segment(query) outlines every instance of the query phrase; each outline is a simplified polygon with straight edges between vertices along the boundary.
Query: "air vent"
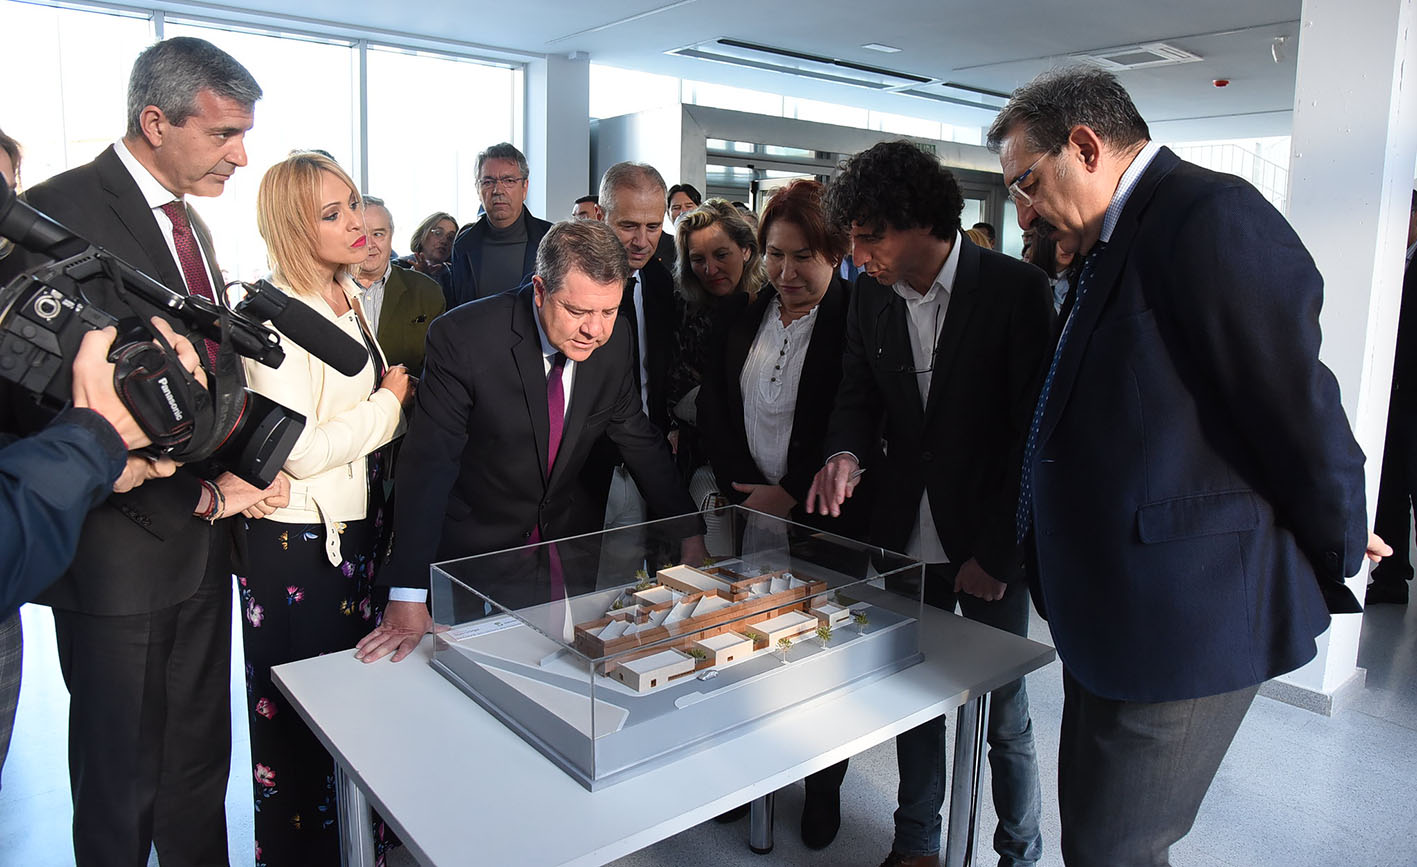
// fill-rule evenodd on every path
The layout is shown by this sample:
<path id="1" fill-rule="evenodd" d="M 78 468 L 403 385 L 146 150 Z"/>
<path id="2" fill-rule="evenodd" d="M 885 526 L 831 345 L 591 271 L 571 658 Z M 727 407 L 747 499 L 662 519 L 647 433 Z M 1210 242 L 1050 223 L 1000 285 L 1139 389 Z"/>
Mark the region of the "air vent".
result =
<path id="1" fill-rule="evenodd" d="M 1180 64 L 1201 61 L 1201 56 L 1168 44 L 1159 42 L 1137 45 L 1125 46 L 1083 54 L 1073 55 L 1074 59 L 1090 62 L 1110 71 L 1119 71 Z"/>
<path id="2" fill-rule="evenodd" d="M 719 39 L 669 51 L 668 54 L 787 74 L 835 83 L 884 91 L 911 87 L 930 83 L 932 78 L 889 70 L 869 65 L 729 39 Z"/>

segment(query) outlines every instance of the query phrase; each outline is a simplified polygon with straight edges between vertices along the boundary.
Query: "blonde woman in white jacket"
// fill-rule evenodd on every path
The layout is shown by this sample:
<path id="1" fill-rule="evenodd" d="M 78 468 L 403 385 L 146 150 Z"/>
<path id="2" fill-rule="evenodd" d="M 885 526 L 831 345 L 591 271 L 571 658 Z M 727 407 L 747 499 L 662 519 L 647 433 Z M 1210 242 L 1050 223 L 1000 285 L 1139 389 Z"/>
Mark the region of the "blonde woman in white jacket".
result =
<path id="1" fill-rule="evenodd" d="M 264 175 L 258 194 L 258 228 L 268 247 L 273 283 L 369 348 L 369 360 L 357 376 L 346 377 L 286 339 L 284 363 L 277 369 L 247 363 L 245 376 L 253 389 L 306 416 L 307 424 L 283 469 L 290 478 L 290 503 L 261 521 L 247 522 L 247 573 L 240 577 L 256 810 L 255 821 L 257 860 L 269 865 L 339 865 L 332 761 L 271 682 L 271 665 L 350 648 L 373 627 L 378 612 L 371 590 L 384 526 L 382 480 L 387 467 L 383 448 L 401 433 L 415 383 L 401 365 L 389 369 L 365 319 L 351 269 L 366 257 L 362 200 L 351 179 L 335 162 L 318 153 L 296 152 Z"/>

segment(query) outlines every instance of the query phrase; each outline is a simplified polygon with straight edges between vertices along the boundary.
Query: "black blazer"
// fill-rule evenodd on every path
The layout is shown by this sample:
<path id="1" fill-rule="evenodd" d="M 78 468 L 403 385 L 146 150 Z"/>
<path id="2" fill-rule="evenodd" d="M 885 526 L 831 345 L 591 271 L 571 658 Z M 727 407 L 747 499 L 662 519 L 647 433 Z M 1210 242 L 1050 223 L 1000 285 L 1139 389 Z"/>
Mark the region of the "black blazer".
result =
<path id="1" fill-rule="evenodd" d="M 866 538 L 873 478 L 866 476 L 843 508 L 840 518 L 808 514 L 805 509 L 806 494 L 825 459 L 823 443 L 842 374 L 842 358 L 851 288 L 836 275 L 819 303 L 798 386 L 785 473 L 779 484 L 798 501 L 791 519 L 855 538 Z M 741 374 L 764 317 L 771 314 L 774 291 L 764 290 L 751 305 L 736 312 L 712 342 L 710 361 L 705 370 L 697 401 L 699 432 L 722 494 L 736 504 L 747 496 L 732 489 L 733 482 L 759 484 L 768 482 L 750 453 L 745 425 Z M 873 449 L 861 456 L 864 463 L 874 464 L 880 453 Z"/>
<path id="2" fill-rule="evenodd" d="M 1170 702 L 1251 686 L 1300 666 L 1315 655 L 1314 637 L 1329 625 L 1325 599 L 1337 610 L 1359 610 L 1342 581 L 1361 567 L 1367 541 L 1362 452 L 1354 441 L 1333 374 L 1319 361 L 1322 279 L 1293 229 L 1248 183 L 1185 162 L 1163 147 L 1135 185 L 1074 316 L 1043 417 L 1032 468 L 1034 595 L 1047 618 L 1063 664 L 1088 690 L 1110 699 Z"/>
<path id="3" fill-rule="evenodd" d="M 488 219 L 485 214 L 479 220 L 459 231 L 453 246 L 450 264 L 452 284 L 443 286 L 446 296 L 446 309 L 450 310 L 460 304 L 505 291 L 516 287 L 480 287 L 476 278 L 483 254 L 483 240 L 487 231 Z M 527 238 L 523 262 L 523 272 L 520 284 L 529 281 L 535 270 L 536 254 L 540 243 L 552 223 L 533 217 L 524 205 L 522 218 L 525 222 Z"/>
<path id="4" fill-rule="evenodd" d="M 546 474 L 548 429 L 545 370 L 533 304 L 533 290 L 529 285 L 456 308 L 434 321 L 429 330 L 424 373 L 397 474 L 396 537 L 392 559 L 378 580 L 392 586 L 428 587 L 428 563 L 524 545 L 539 524 L 545 540 L 601 530 L 605 503 L 592 503 L 583 493 L 579 475 L 593 444 L 603 433 L 613 441 L 657 518 L 678 515 L 695 510 L 676 474 L 665 439 L 645 418 L 633 386 L 628 328 L 618 321 L 610 340 L 575 368 L 571 399 L 553 473 Z"/>
<path id="5" fill-rule="evenodd" d="M 676 331 L 676 308 L 674 282 L 669 272 L 655 260 L 651 259 L 640 271 L 646 328 L 648 383 L 648 414 L 650 419 L 662 432 L 670 429 L 668 405 L 668 379 Z M 633 295 L 627 291 L 622 298 L 619 314 L 627 318 L 632 329 L 636 327 Z"/>
<path id="6" fill-rule="evenodd" d="M 1053 311 L 1048 280 L 1039 268 L 979 247 L 959 235 L 960 251 L 954 285 L 939 337 L 928 400 L 922 405 L 915 374 L 905 299 L 867 275 L 858 277 L 847 325 L 842 382 L 824 446 L 826 456 L 847 450 L 859 456 L 880 493 L 871 519 L 871 541 L 888 549 L 903 550 L 916 523 L 921 494 L 928 492 L 932 514 L 946 554 L 954 564 L 975 558 L 994 579 L 1006 581 L 1018 575 L 1015 530 L 1019 460 L 1048 346 Z M 874 467 L 865 460 L 884 420 L 885 457 Z"/>
<path id="7" fill-rule="evenodd" d="M 126 494 L 115 494 L 88 514 L 73 563 L 63 577 L 39 600 L 54 607 L 98 615 L 121 615 L 151 612 L 185 601 L 196 591 L 204 572 L 214 532 L 222 534 L 221 544 L 227 544 L 239 521 L 219 522 L 216 530 L 191 514 L 200 497 L 199 468 L 183 467 L 171 478 L 153 480 Z M 111 146 L 92 162 L 51 178 L 27 191 L 28 203 L 176 291 L 185 293 L 181 270 L 136 183 Z M 26 433 L 42 426 L 44 419 L 29 397 L 6 384 L 4 427 L 13 432 Z M 91 298 L 103 309 L 121 318 L 134 312 L 109 289 L 91 291 Z M 0 286 L 20 270 L 42 260 L 17 253 L 0 262 Z M 210 232 L 193 212 L 192 226 L 206 251 L 212 250 Z M 214 261 L 208 260 L 211 273 L 221 274 Z M 179 333 L 186 328 L 173 321 Z"/>

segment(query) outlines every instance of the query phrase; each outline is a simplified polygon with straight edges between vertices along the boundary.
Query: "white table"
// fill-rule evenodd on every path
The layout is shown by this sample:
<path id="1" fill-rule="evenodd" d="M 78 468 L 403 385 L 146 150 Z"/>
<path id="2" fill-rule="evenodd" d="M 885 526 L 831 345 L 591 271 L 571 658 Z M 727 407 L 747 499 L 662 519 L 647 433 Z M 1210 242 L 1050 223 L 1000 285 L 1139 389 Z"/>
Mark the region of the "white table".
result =
<path id="1" fill-rule="evenodd" d="M 372 865 L 367 807 L 372 803 L 423 865 L 457 865 L 474 863 L 532 865 L 600 865 L 638 850 L 755 799 L 753 842 L 761 848 L 770 793 L 956 708 L 958 725 L 944 855 L 947 867 L 972 864 L 980 802 L 979 773 L 983 757 L 986 692 L 1052 662 L 1054 649 L 926 606 L 920 630 L 924 661 L 901 672 L 778 714 L 741 736 L 593 793 L 589 792 L 429 667 L 431 636 L 404 662 L 363 664 L 346 651 L 273 668 L 276 682 L 336 761 L 345 865 Z"/>

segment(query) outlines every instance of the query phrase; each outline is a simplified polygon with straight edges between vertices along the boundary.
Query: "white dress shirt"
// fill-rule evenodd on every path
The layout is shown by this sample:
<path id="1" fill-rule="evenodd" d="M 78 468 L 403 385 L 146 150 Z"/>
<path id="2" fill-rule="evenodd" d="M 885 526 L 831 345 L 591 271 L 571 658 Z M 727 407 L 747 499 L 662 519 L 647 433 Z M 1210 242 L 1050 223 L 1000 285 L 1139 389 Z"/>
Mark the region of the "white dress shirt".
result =
<path id="1" fill-rule="evenodd" d="M 539 311 L 533 304 L 533 318 L 537 328 L 543 361 L 544 373 L 549 376 L 556 354 L 560 351 L 550 344 L 541 322 Z M 426 602 L 428 591 L 424 588 L 390 587 L 389 602 Z M 567 357 L 563 365 L 562 378 L 564 400 L 563 419 L 569 412 L 575 372 L 577 362 Z"/>
<path id="2" fill-rule="evenodd" d="M 778 484 L 785 473 L 801 374 L 817 316 L 818 306 L 787 325 L 782 325 L 780 298 L 774 297 L 765 313 L 740 375 L 745 428 L 749 452 L 769 484 Z"/>
<path id="3" fill-rule="evenodd" d="M 115 142 L 114 150 L 120 161 L 132 176 L 152 213 L 165 240 L 173 261 L 184 281 L 184 289 L 193 294 L 185 284 L 186 276 L 178 256 L 172 221 L 161 207 L 175 200 L 185 201 L 185 197 L 177 195 L 166 189 L 129 150 L 123 140 Z M 204 244 L 200 234 L 193 230 L 193 235 L 202 253 L 203 266 L 208 269 L 208 278 L 215 296 L 223 297 L 224 281 L 220 274 L 213 273 L 210 268 L 211 252 Z"/>
<path id="4" fill-rule="evenodd" d="M 961 242 L 960 235 L 956 233 L 950 252 L 928 291 L 923 296 L 903 280 L 893 285 L 893 290 L 906 301 L 911 347 L 916 370 L 925 371 L 916 375 L 923 407 L 927 404 L 938 340 L 948 308 L 958 265 Z M 948 563 L 933 517 L 927 488 L 922 494 L 915 527 L 906 546 L 906 554 L 929 563 Z"/>

